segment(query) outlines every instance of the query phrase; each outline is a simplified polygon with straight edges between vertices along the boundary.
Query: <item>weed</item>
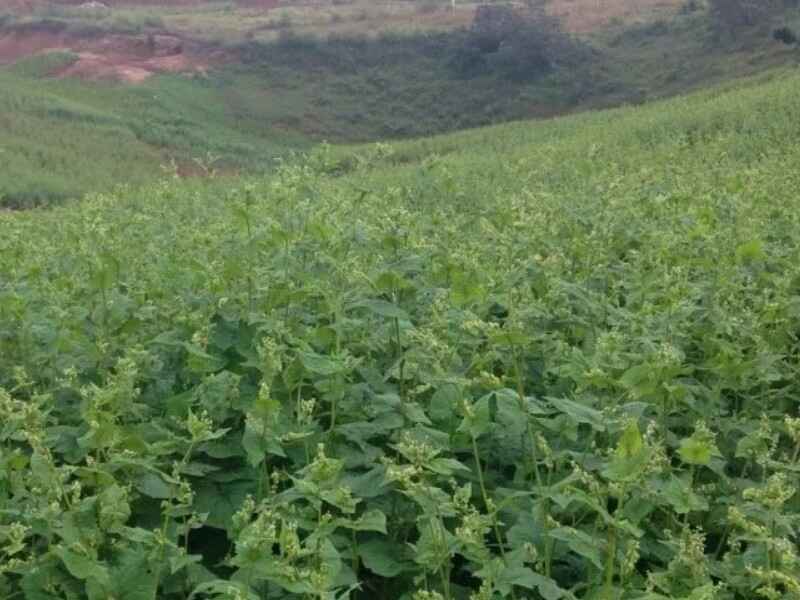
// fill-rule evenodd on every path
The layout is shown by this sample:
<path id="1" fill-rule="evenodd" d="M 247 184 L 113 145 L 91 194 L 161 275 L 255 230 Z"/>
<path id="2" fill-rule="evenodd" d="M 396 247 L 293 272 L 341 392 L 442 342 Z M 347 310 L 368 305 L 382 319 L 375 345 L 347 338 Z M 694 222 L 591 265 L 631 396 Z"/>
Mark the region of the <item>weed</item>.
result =
<path id="1" fill-rule="evenodd" d="M 800 598 L 797 543 L 800 425 L 798 418 L 798 214 L 800 107 L 796 101 L 797 74 L 786 71 L 762 82 L 661 103 L 527 125 L 514 124 L 431 139 L 344 151 L 328 146 L 284 164 L 267 179 L 164 181 L 148 187 L 94 195 L 68 207 L 0 216 L 0 590 L 4 597 L 174 600 L 215 598 L 616 599 Z"/>

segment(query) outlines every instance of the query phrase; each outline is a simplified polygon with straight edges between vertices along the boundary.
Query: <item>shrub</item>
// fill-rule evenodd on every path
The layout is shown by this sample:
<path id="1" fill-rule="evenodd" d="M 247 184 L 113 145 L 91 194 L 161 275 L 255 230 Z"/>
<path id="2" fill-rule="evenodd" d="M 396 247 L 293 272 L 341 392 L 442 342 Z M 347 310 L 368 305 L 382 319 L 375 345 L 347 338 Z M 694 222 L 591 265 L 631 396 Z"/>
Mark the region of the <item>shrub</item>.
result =
<path id="1" fill-rule="evenodd" d="M 470 43 L 484 53 L 489 53 L 498 51 L 502 43 L 507 40 L 524 27 L 525 21 L 522 13 L 507 5 L 482 5 L 477 8 L 470 32 Z"/>
<path id="2" fill-rule="evenodd" d="M 691 14 L 697 12 L 701 9 L 701 4 L 699 0 L 687 0 L 682 4 L 679 12 L 684 15 Z"/>
<path id="3" fill-rule="evenodd" d="M 583 51 L 584 47 L 562 31 L 558 20 L 547 15 L 541 7 L 516 8 L 504 5 L 483 5 L 478 7 L 467 39 L 466 48 L 457 49 L 450 65 L 463 75 L 475 75 L 487 67 L 499 76 L 518 81 L 534 79 L 554 69 L 559 65 L 586 59 L 588 55 Z"/>
<path id="4" fill-rule="evenodd" d="M 473 46 L 463 46 L 456 49 L 449 62 L 449 66 L 459 75 L 463 77 L 474 77 L 484 72 L 487 66 L 487 61 L 484 53 L 480 49 Z"/>
<path id="5" fill-rule="evenodd" d="M 797 35 L 790 27 L 784 26 L 773 31 L 773 38 L 777 41 L 779 41 L 787 45 L 793 45 L 797 43 L 798 39 Z"/>
<path id="6" fill-rule="evenodd" d="M 778 9 L 782 8 L 782 0 L 710 0 L 710 13 L 716 25 L 733 29 L 753 26 L 763 21 L 771 15 Z"/>

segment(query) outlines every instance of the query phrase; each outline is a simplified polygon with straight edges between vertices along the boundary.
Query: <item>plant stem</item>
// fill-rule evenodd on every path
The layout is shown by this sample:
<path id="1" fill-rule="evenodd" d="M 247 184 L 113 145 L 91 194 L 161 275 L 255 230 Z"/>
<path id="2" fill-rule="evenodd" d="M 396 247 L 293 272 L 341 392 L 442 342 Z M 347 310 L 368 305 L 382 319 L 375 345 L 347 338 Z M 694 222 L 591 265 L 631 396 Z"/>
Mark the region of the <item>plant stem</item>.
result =
<path id="1" fill-rule="evenodd" d="M 405 361 L 402 355 L 401 336 L 399 318 L 395 317 L 394 319 L 395 341 L 398 361 L 400 361 L 399 372 L 399 393 L 401 401 L 405 401 L 405 394 L 404 371 Z"/>
<path id="2" fill-rule="evenodd" d="M 451 600 L 450 587 L 449 578 L 444 567 L 440 565 L 437 570 L 442 584 L 442 590 L 445 600 Z M 443 541 L 439 534 L 441 530 L 434 527 L 434 519 L 432 516 L 429 520 L 429 527 L 431 531 L 432 539 L 436 540 L 436 545 L 439 546 Z M 441 521 L 438 522 L 441 528 Z M 443 551 L 446 548 L 442 547 Z"/>
<path id="3" fill-rule="evenodd" d="M 720 559 L 729 535 L 732 529 L 731 523 L 728 523 L 725 528 L 715 551 L 715 561 Z"/>
<path id="4" fill-rule="evenodd" d="M 476 437 L 473 433 L 471 436 L 473 455 L 476 466 L 480 489 L 485 508 L 490 515 L 492 520 L 493 529 L 497 542 L 499 550 L 504 562 L 506 561 L 506 553 L 497 518 L 496 511 L 491 508 L 483 474 Z M 512 585 L 511 592 L 512 598 L 516 600 L 516 594 Z"/>
<path id="5" fill-rule="evenodd" d="M 518 399 L 521 411 L 525 416 L 526 431 L 531 449 L 531 455 L 532 469 L 534 473 L 537 487 L 541 488 L 543 484 L 540 472 L 538 466 L 538 454 L 536 448 L 536 443 L 531 426 L 527 408 L 525 405 L 524 384 L 521 366 L 521 361 L 519 357 L 518 352 L 514 349 L 514 361 L 516 373 L 516 380 Z"/>
<path id="6" fill-rule="evenodd" d="M 612 600 L 612 595 L 613 581 L 615 570 L 615 565 L 617 542 L 616 530 L 614 525 L 610 525 L 608 531 L 608 554 L 606 560 L 604 595 L 605 600 Z"/>
<path id="7" fill-rule="evenodd" d="M 500 533 L 499 524 L 497 520 L 496 513 L 490 506 L 490 502 L 486 488 L 480 460 L 476 438 L 473 434 L 471 437 L 472 443 L 473 455 L 476 465 L 480 488 L 485 508 L 492 518 L 493 528 L 501 555 L 505 560 L 505 548 Z"/>

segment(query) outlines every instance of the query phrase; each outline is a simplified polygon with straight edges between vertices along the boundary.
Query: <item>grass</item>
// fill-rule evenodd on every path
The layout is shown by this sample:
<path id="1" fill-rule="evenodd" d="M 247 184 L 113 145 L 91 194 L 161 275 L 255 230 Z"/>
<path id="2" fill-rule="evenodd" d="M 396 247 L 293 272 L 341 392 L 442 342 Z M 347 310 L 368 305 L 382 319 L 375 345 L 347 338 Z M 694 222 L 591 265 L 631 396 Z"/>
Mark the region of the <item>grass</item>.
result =
<path id="1" fill-rule="evenodd" d="M 799 74 L 788 67 L 748 81 L 658 103 L 355 149 L 318 148 L 307 160 L 284 165 L 269 177 L 158 182 L 146 188 L 93 195 L 67 207 L 0 215 L 0 499 L 0 591 L 5 595 L 101 599 L 272 598 L 459 600 L 465 598 L 716 600 L 799 597 L 797 538 L 800 437 L 798 386 L 800 269 Z"/>
<path id="2" fill-rule="evenodd" d="M 109 189 L 119 183 L 141 184 L 174 162 L 181 172 L 199 171 L 196 160 L 206 161 L 213 157 L 213 168 L 224 171 L 245 169 L 260 171 L 271 169 L 278 157 L 307 146 L 308 142 L 301 134 L 274 127 L 269 108 L 260 110 L 240 100 L 246 93 L 246 82 L 231 79 L 222 74 L 212 74 L 209 78 L 173 76 L 156 77 L 139 86 L 130 86 L 41 77 L 42 71 L 70 57 L 52 56 L 25 61 L 11 69 L 0 69 L 0 122 L 4 123 L 2 146 L 4 166 L 0 181 L 0 197 L 4 197 L 6 205 L 20 206 L 78 196 L 90 190 Z"/>
<path id="3" fill-rule="evenodd" d="M 174 162 L 182 174 L 203 172 L 196 161 L 215 160 L 219 171 L 264 172 L 274 167 L 276 159 L 325 140 L 337 144 L 354 144 L 387 139 L 403 139 L 521 119 L 540 118 L 667 97 L 797 62 L 797 50 L 772 42 L 768 28 L 757 28 L 730 38 L 715 36 L 703 12 L 664 18 L 655 3 L 633 16 L 624 1 L 608 6 L 625 18 L 581 36 L 594 51 L 566 58 L 566 67 L 525 80 L 511 80 L 492 67 L 466 78 L 452 68 L 453 57 L 464 44 L 464 32 L 421 28 L 403 34 L 409 11 L 425 20 L 432 14 L 411 3 L 402 6 L 397 21 L 380 14 L 387 7 L 373 6 L 375 20 L 385 18 L 388 33 L 354 18 L 361 4 L 314 12 L 292 9 L 289 27 L 265 29 L 267 37 L 225 34 L 228 25 L 241 33 L 244 11 L 217 2 L 191 8 L 130 8 L 89 15 L 71 8 L 26 16 L 28 30 L 57 27 L 61 31 L 120 31 L 137 34 L 157 26 L 187 32 L 227 53 L 228 59 L 203 76 L 162 75 L 138 86 L 60 80 L 47 76 L 70 56 L 56 53 L 0 68 L 0 122 L 4 123 L 3 152 L 6 167 L 0 175 L 0 203 L 17 207 L 72 198 L 91 190 L 107 190 L 119 183 L 141 184 Z M 331 14 L 342 14 L 342 22 L 375 29 L 376 35 L 331 35 L 322 40 L 312 29 L 322 27 Z M 263 27 L 259 19 L 283 19 L 281 11 L 256 14 L 248 26 Z M 800 24 L 797 11 L 789 11 L 785 20 L 791 27 Z M 17 30 L 22 24 L 17 19 L 3 24 L 4 31 Z M 114 25 L 111 18 L 128 22 L 131 27 Z"/>

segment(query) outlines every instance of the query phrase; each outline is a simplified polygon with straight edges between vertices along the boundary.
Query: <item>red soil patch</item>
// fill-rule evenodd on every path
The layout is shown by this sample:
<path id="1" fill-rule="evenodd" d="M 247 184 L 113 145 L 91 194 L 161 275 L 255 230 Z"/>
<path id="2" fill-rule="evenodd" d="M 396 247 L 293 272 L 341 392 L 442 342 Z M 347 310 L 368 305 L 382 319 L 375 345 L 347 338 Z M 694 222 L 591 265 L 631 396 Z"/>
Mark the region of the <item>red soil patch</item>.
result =
<path id="1" fill-rule="evenodd" d="M 78 58 L 65 68 L 52 74 L 57 77 L 77 77 L 89 80 L 113 80 L 128 83 L 140 83 L 157 73 L 205 73 L 211 64 L 225 60 L 221 52 L 210 52 L 196 44 L 188 43 L 179 37 L 170 35 L 108 35 L 86 38 L 80 38 L 61 33 L 25 31 L 0 35 L 0 63 L 12 63 L 24 57 L 52 51 L 72 51 Z"/>
<path id="2" fill-rule="evenodd" d="M 6 34 L 0 34 L 0 64 L 7 64 L 15 62 L 24 57 L 40 53 L 44 50 L 65 49 L 65 37 L 59 34 L 45 33 L 19 33 L 13 32 Z"/>
<path id="3" fill-rule="evenodd" d="M 135 6 L 176 7 L 192 6 L 205 4 L 208 0 L 99 0 L 104 4 L 110 7 Z M 50 4 L 69 6 L 78 6 L 87 2 L 87 0 L 0 0 L 0 6 L 6 10 L 29 12 L 35 8 Z M 243 6 L 268 9 L 277 7 L 281 0 L 235 0 L 236 4 Z"/>

